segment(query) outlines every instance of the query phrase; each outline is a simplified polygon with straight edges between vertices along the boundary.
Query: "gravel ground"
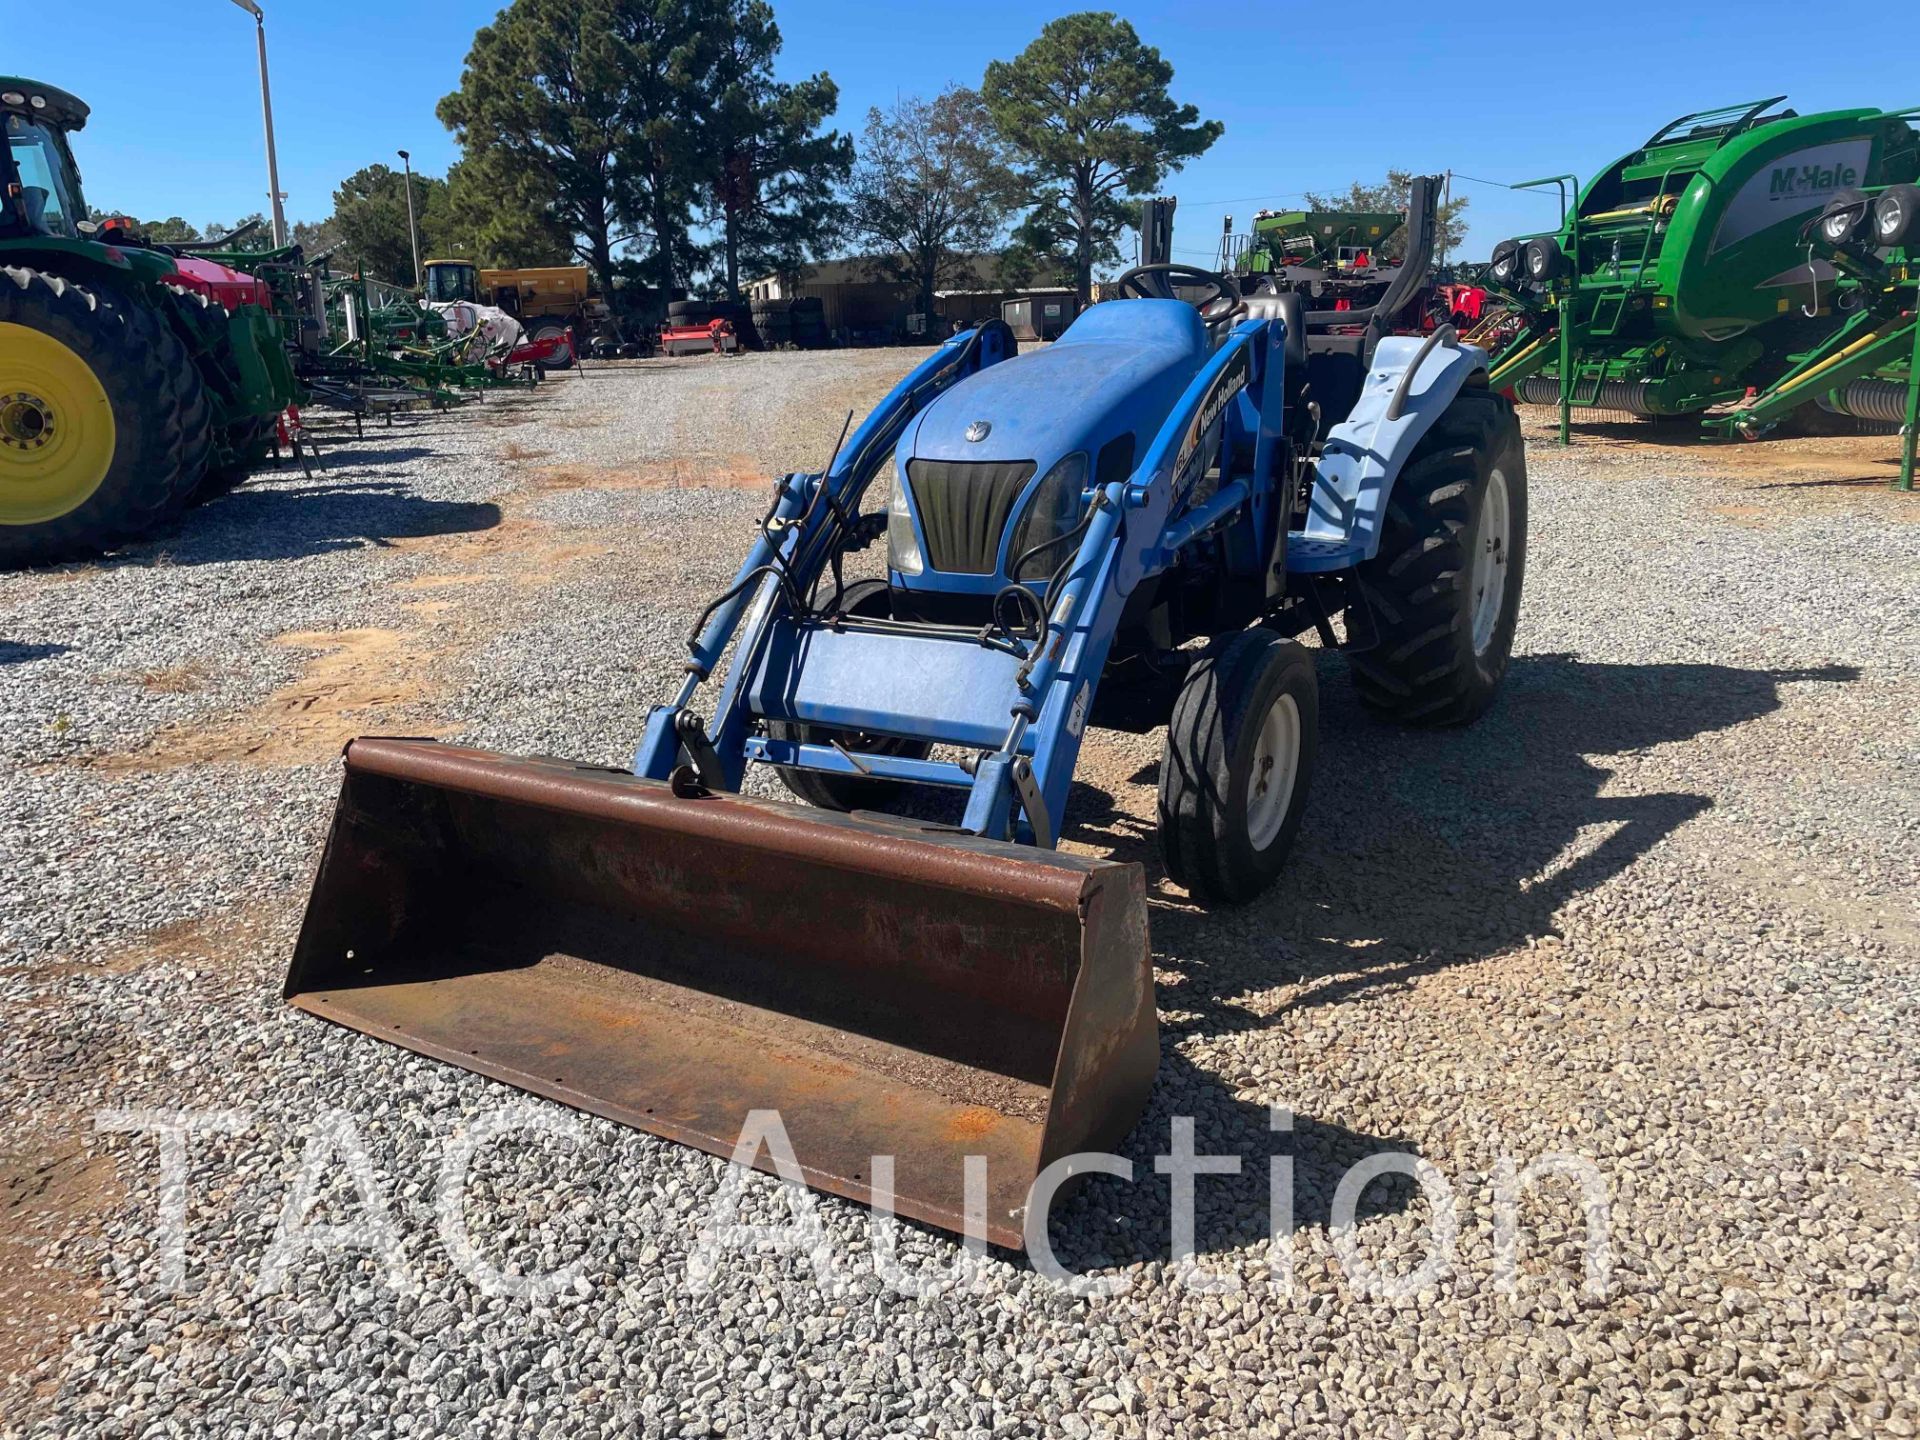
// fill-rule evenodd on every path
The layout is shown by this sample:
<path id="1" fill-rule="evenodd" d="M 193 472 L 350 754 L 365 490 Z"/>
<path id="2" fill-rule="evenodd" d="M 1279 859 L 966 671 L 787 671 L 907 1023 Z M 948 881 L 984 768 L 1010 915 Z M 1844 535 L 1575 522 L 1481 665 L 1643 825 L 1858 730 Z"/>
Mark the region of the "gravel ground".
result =
<path id="1" fill-rule="evenodd" d="M 726 1256 L 703 1288 L 689 1283 L 689 1252 L 727 1169 L 713 1159 L 583 1116 L 574 1138 L 516 1136 L 475 1158 L 466 1214 L 479 1259 L 512 1275 L 571 1265 L 552 1294 L 518 1295 L 459 1274 L 436 1220 L 435 1181 L 456 1131 L 516 1100 L 509 1089 L 286 1011 L 278 989 L 349 734 L 410 732 L 620 764 L 675 675 L 686 624 L 733 570 L 769 474 L 822 462 L 848 409 L 870 403 L 918 356 L 899 351 L 653 363 L 588 372 L 526 397 L 336 438 L 325 476 L 256 482 L 102 564 L 0 578 L 0 1014 L 5 1016 L 0 1433 L 867 1435 L 1913 1435 L 1920 1426 L 1915 1018 L 1920 970 L 1920 654 L 1907 611 L 1920 567 L 1920 500 L 1885 491 L 1890 440 L 1652 449 L 1635 429 L 1596 427 L 1564 454 L 1531 417 L 1532 549 L 1518 652 L 1501 703 L 1470 731 L 1404 734 L 1362 716 L 1337 657 L 1322 659 L 1322 776 L 1284 883 L 1249 909 L 1203 916 L 1161 878 L 1150 835 L 1157 738 L 1095 732 L 1068 819 L 1072 847 L 1147 864 L 1165 1055 L 1147 1117 L 1127 1145 L 1136 1181 L 1095 1180 L 1061 1209 L 1052 1232 L 1062 1263 L 1122 1292 L 1073 1296 L 999 1251 L 961 1288 L 913 1298 L 875 1274 L 864 1209 L 819 1201 L 833 1283 L 772 1248 Z M 155 1142 L 93 1129 L 100 1108 L 237 1108 L 245 1129 L 193 1142 L 183 1289 L 163 1284 Z M 1605 1184 L 1612 1264 L 1600 1294 L 1584 1289 L 1578 1193 L 1562 1179 L 1530 1192 L 1515 1293 L 1497 1283 L 1492 1177 L 1555 1151 L 1583 1156 Z M 1451 1268 L 1403 1299 L 1368 1293 L 1340 1263 L 1344 1247 L 1387 1274 L 1418 1265 L 1445 1212 L 1405 1178 L 1376 1181 L 1351 1228 L 1331 1224 L 1333 1188 L 1350 1165 L 1380 1153 L 1421 1158 L 1451 1190 L 1459 1234 Z M 1199 1180 L 1198 1263 L 1241 1288 L 1205 1294 L 1168 1263 L 1169 1183 L 1152 1169 L 1175 1116 L 1194 1116 L 1201 1151 L 1246 1156 L 1241 1173 Z M 374 1241 L 272 1263 L 272 1240 L 305 1165 L 321 1178 L 312 1219 Z M 1268 1156 L 1292 1156 L 1297 1220 L 1290 1286 L 1269 1271 Z M 951 1263 L 952 1240 L 909 1225 L 897 1237 L 905 1267 Z M 783 1223 L 785 1193 L 752 1176 L 742 1218 Z"/>

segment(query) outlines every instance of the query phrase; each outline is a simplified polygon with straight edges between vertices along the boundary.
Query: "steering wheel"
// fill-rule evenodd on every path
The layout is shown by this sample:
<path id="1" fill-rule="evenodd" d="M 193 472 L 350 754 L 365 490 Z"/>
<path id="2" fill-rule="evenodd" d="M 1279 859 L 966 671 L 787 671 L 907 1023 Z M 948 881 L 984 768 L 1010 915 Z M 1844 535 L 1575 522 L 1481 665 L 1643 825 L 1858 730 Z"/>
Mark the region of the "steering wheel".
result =
<path id="1" fill-rule="evenodd" d="M 1205 287 L 1208 293 L 1195 303 L 1204 324 L 1210 329 L 1229 323 L 1245 312 L 1246 306 L 1236 283 L 1228 277 L 1196 266 L 1174 263 L 1163 263 L 1135 267 L 1125 272 L 1116 283 L 1122 298 L 1175 299 L 1175 286 Z"/>

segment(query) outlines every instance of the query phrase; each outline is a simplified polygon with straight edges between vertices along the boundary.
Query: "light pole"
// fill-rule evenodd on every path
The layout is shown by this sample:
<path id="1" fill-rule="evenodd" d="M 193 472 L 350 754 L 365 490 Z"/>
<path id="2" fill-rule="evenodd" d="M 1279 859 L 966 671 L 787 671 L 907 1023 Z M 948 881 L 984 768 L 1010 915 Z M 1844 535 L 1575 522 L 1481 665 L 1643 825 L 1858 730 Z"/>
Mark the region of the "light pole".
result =
<path id="1" fill-rule="evenodd" d="M 424 287 L 419 234 L 416 219 L 409 151 L 402 149 L 397 152 L 405 168 L 409 234 L 416 276 L 416 287 Z"/>
<path id="2" fill-rule="evenodd" d="M 277 173 L 277 162 L 263 14 L 255 0 L 232 0 L 235 4 L 255 18 L 271 205 L 273 241 L 276 247 L 284 247 L 288 242 L 288 233 Z"/>

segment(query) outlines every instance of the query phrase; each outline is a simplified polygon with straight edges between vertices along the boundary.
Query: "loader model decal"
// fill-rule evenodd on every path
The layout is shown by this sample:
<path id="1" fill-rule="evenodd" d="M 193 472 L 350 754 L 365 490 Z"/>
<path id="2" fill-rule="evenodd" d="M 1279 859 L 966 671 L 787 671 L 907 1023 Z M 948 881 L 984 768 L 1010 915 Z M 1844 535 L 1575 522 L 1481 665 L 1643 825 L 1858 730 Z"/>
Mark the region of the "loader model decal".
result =
<path id="1" fill-rule="evenodd" d="M 1821 208 L 1838 191 L 1860 184 L 1870 165 L 1873 141 L 1864 136 L 1806 148 L 1786 154 L 1754 173 L 1729 202 L 1714 236 L 1709 252 L 1717 252 L 1784 221 L 1805 217 Z"/>
<path id="2" fill-rule="evenodd" d="M 1250 362 L 1247 346 L 1237 350 L 1210 387 L 1198 409 L 1179 450 L 1174 469 L 1174 494 L 1183 496 L 1198 478 L 1211 449 L 1204 443 L 1216 430 L 1227 405 L 1247 387 L 1250 379 Z"/>

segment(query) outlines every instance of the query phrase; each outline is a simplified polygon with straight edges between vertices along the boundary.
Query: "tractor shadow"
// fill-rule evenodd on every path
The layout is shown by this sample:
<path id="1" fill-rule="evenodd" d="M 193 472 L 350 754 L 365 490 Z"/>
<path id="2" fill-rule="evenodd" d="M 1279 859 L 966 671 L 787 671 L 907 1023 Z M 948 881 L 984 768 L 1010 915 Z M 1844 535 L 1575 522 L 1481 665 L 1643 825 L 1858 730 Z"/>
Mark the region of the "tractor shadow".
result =
<path id="1" fill-rule="evenodd" d="M 1731 728 L 1778 709 L 1783 682 L 1856 680 L 1853 667 L 1771 672 L 1712 665 L 1608 665 L 1554 655 L 1515 658 L 1498 704 L 1472 727 L 1450 732 L 1409 732 L 1371 719 L 1359 707 L 1338 659 L 1323 659 L 1319 778 L 1285 876 L 1265 898 L 1245 907 L 1204 911 L 1167 888 L 1151 819 L 1096 786 L 1076 784 L 1065 819 L 1067 838 L 1147 868 L 1162 1047 L 1162 1065 L 1147 1112 L 1121 1147 L 1135 1169 L 1131 1182 L 1097 1176 L 1056 1209 L 1052 1231 L 1062 1264 L 1079 1271 L 1169 1256 L 1169 1181 L 1153 1171 L 1175 1117 L 1193 1116 L 1201 1154 L 1240 1156 L 1240 1175 L 1206 1175 L 1196 1183 L 1196 1250 L 1201 1256 L 1262 1241 L 1268 1236 L 1268 1156 L 1291 1154 L 1295 1161 L 1294 1221 L 1300 1230 L 1326 1227 L 1333 1188 L 1355 1161 L 1382 1151 L 1418 1153 L 1405 1137 L 1363 1135 L 1321 1117 L 1295 1116 L 1291 1135 L 1272 1132 L 1266 1107 L 1239 1098 L 1271 1089 L 1271 1077 L 1203 1069 L 1181 1050 L 1184 1040 L 1268 1028 L 1276 1019 L 1250 1001 L 1285 984 L 1298 987 L 1286 1010 L 1332 1005 L 1406 985 L 1417 977 L 1494 955 L 1553 931 L 1555 914 L 1571 899 L 1607 882 L 1715 802 L 1709 793 L 1604 794 L 1613 771 L 1590 758 L 1622 755 Z M 1391 1174 L 1367 1187 L 1361 1217 L 1423 1205 L 1410 1179 Z M 1158 767 L 1149 763 L 1127 778 L 1136 786 L 1155 783 Z"/>
<path id="2" fill-rule="evenodd" d="M 1607 882 L 1715 802 L 1703 793 L 1605 794 L 1613 773 L 1601 760 L 1728 729 L 1779 709 L 1783 682 L 1853 682 L 1854 667 L 1762 672 L 1709 664 L 1611 665 L 1548 654 L 1514 658 L 1499 702 L 1473 726 L 1454 731 L 1408 731 L 1374 720 L 1361 711 L 1338 660 L 1322 661 L 1321 741 L 1316 786 L 1282 882 L 1246 907 L 1203 911 L 1176 892 L 1154 894 L 1152 925 L 1155 965 L 1180 977 L 1159 987 L 1164 1033 L 1176 1038 L 1259 1028 L 1269 1023 L 1239 1002 L 1283 984 L 1301 985 L 1290 1010 L 1331 1004 L 1500 953 L 1554 931 L 1553 916 L 1570 900 Z M 1151 891 L 1164 876 L 1151 823 L 1117 808 L 1108 794 L 1083 785 L 1068 806 L 1067 836 L 1146 866 Z"/>
<path id="3" fill-rule="evenodd" d="M 74 647 L 60 643 L 32 643 L 0 640 L 0 667 L 31 663 L 57 657 L 70 652 Z"/>
<path id="4" fill-rule="evenodd" d="M 1048 1233 L 1059 1264 L 1069 1272 L 1099 1275 L 1120 1266 L 1170 1259 L 1172 1248 L 1172 1180 L 1156 1172 L 1156 1157 L 1172 1153 L 1171 1127 L 1176 1120 L 1192 1119 L 1197 1154 L 1236 1158 L 1238 1173 L 1199 1175 L 1192 1190 L 1195 1259 L 1264 1245 L 1274 1234 L 1270 1159 L 1289 1156 L 1293 1162 L 1292 1204 L 1281 1206 L 1296 1232 L 1331 1229 L 1332 1201 L 1341 1178 L 1358 1163 L 1383 1151 L 1418 1156 L 1418 1148 L 1405 1137 L 1368 1135 L 1304 1113 L 1287 1115 L 1278 1131 L 1270 1108 L 1238 1098 L 1234 1090 L 1260 1084 L 1252 1076 L 1224 1076 L 1197 1067 L 1174 1046 L 1164 1022 L 1161 1064 L 1146 1111 L 1116 1151 L 1132 1167 L 1131 1180 L 1097 1174 L 1053 1205 Z M 1423 1205 L 1416 1184 L 1407 1176 L 1391 1172 L 1369 1183 L 1354 1211 L 1361 1221 Z"/>
<path id="5" fill-rule="evenodd" d="M 281 560 L 430 537 L 484 531 L 498 526 L 503 515 L 493 503 L 433 500 L 419 496 L 409 483 L 361 478 L 341 483 L 301 489 L 245 488 L 184 514 L 173 525 L 128 553 L 121 563 L 153 563 L 159 555 L 173 565 L 211 564 L 247 560 Z"/>
<path id="6" fill-rule="evenodd" d="M 360 469 L 373 466 L 402 464 L 415 460 L 437 457 L 442 451 L 417 445 L 366 446 L 348 437 L 348 443 L 330 442 L 325 437 L 315 448 L 316 459 L 330 470 L 342 468 Z M 299 466 L 290 459 L 284 459 L 278 469 L 263 471 L 266 476 L 299 474 Z M 316 465 L 316 475 L 321 473 Z"/>

